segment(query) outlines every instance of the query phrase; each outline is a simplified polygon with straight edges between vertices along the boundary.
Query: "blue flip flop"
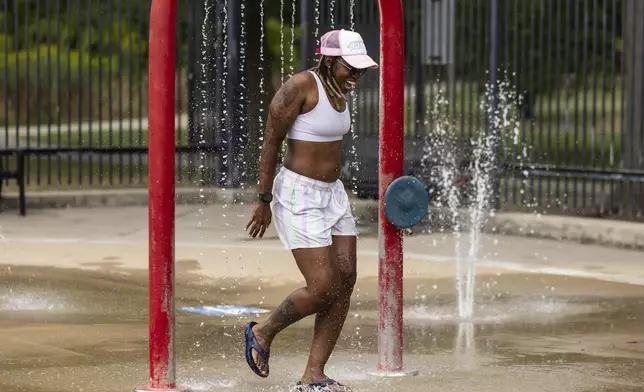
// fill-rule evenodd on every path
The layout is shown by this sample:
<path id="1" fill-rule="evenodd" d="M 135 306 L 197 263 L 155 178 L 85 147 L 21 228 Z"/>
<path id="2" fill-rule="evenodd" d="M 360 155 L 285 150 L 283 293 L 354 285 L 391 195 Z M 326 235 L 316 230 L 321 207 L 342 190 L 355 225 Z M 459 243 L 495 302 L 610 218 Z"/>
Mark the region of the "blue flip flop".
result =
<path id="1" fill-rule="evenodd" d="M 317 391 L 315 392 L 322 391 L 337 391 L 337 389 L 328 388 L 332 385 L 340 387 L 346 387 L 346 386 L 330 378 L 325 379 L 325 380 L 308 384 L 303 384 L 300 380 L 296 384 L 296 389 L 301 392 L 310 391 Z"/>
<path id="2" fill-rule="evenodd" d="M 253 334 L 252 328 L 258 323 L 254 322 L 249 322 L 245 328 L 245 354 L 246 360 L 249 366 L 254 373 L 259 376 L 264 378 L 268 377 L 269 373 L 269 367 L 268 365 L 270 354 L 263 349 L 259 344 L 254 333 Z M 251 350 L 255 350 L 257 353 L 263 360 L 266 364 L 266 374 L 262 374 L 261 370 L 255 363 L 253 359 Z"/>

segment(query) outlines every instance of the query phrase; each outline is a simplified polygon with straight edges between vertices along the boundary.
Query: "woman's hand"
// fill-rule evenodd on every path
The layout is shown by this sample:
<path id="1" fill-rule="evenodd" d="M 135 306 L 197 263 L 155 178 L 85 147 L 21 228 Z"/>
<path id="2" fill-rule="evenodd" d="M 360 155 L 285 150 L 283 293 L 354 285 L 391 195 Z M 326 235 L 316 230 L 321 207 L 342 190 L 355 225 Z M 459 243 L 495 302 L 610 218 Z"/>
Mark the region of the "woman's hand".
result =
<path id="1" fill-rule="evenodd" d="M 255 206 L 250 220 L 246 226 L 245 231 L 249 232 L 249 237 L 256 238 L 258 234 L 261 239 L 271 222 L 272 214 L 269 204 L 261 201 L 258 201 Z"/>

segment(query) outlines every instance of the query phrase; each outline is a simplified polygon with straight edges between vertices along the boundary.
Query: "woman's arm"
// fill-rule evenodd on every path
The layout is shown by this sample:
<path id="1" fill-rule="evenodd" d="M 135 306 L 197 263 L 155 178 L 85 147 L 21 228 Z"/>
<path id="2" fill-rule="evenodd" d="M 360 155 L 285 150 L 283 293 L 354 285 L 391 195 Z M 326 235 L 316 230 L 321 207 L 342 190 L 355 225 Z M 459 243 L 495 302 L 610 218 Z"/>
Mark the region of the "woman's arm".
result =
<path id="1" fill-rule="evenodd" d="M 305 74 L 297 74 L 291 78 L 283 85 L 278 90 L 273 98 L 269 107 L 267 125 L 260 158 L 258 193 L 270 192 L 272 190 L 276 166 L 277 162 L 278 152 L 291 126 L 298 115 L 305 101 L 307 94 L 306 85 L 308 81 Z"/>

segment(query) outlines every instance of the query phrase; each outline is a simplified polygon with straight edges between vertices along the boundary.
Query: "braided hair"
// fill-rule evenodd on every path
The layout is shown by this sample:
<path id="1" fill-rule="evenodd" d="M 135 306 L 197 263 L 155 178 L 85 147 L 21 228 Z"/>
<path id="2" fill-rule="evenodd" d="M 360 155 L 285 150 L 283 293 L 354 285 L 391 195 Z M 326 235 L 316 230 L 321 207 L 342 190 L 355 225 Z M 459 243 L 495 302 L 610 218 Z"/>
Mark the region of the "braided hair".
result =
<path id="1" fill-rule="evenodd" d="M 323 85 L 329 94 L 332 98 L 341 102 L 345 100 L 346 98 L 342 92 L 340 87 L 335 79 L 333 75 L 333 68 L 337 58 L 324 55 L 322 55 L 319 60 L 317 66 L 312 69 L 319 77 Z M 329 67 L 326 63 L 328 58 L 331 58 L 332 61 Z"/>

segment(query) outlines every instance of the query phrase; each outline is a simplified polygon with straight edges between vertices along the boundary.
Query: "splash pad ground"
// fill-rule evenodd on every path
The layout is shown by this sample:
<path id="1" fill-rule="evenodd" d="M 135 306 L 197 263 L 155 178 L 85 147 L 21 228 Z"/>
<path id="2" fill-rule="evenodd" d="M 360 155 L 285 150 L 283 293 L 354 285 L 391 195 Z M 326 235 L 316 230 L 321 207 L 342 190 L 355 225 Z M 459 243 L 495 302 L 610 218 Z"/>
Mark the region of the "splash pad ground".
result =
<path id="1" fill-rule="evenodd" d="M 417 235 L 405 238 L 404 320 L 405 324 L 405 365 L 419 371 L 418 376 L 398 379 L 373 378 L 369 374 L 377 364 L 377 237 L 367 234 L 359 239 L 359 278 L 346 328 L 328 367 L 328 374 L 348 382 L 357 391 L 398 391 L 430 386 L 433 391 L 461 391 L 475 388 L 479 391 L 635 391 L 644 379 L 644 336 L 639 327 L 644 314 L 644 269 L 641 252 L 526 238 L 483 236 L 478 266 L 474 319 L 467 323 L 457 319 L 453 239 L 448 235 Z M 5 343 L 0 361 L 0 384 L 4 391 L 72 391 L 98 389 L 106 391 L 131 390 L 148 368 L 147 325 L 147 208 L 140 207 L 35 211 L 29 221 L 9 214 L 4 218 L 0 275 L 0 335 Z M 202 210 L 194 206 L 176 206 L 176 235 L 177 379 L 195 391 L 243 390 L 248 391 L 288 391 L 302 370 L 310 339 L 312 319 L 304 320 L 282 334 L 274 344 L 273 374 L 266 380 L 254 377 L 243 360 L 242 332 L 248 316 L 211 316 L 182 311 L 183 307 L 228 304 L 270 309 L 302 281 L 288 253 L 282 250 L 272 228 L 262 240 L 248 240 L 242 230 L 251 207 L 237 205 L 211 205 Z"/>

